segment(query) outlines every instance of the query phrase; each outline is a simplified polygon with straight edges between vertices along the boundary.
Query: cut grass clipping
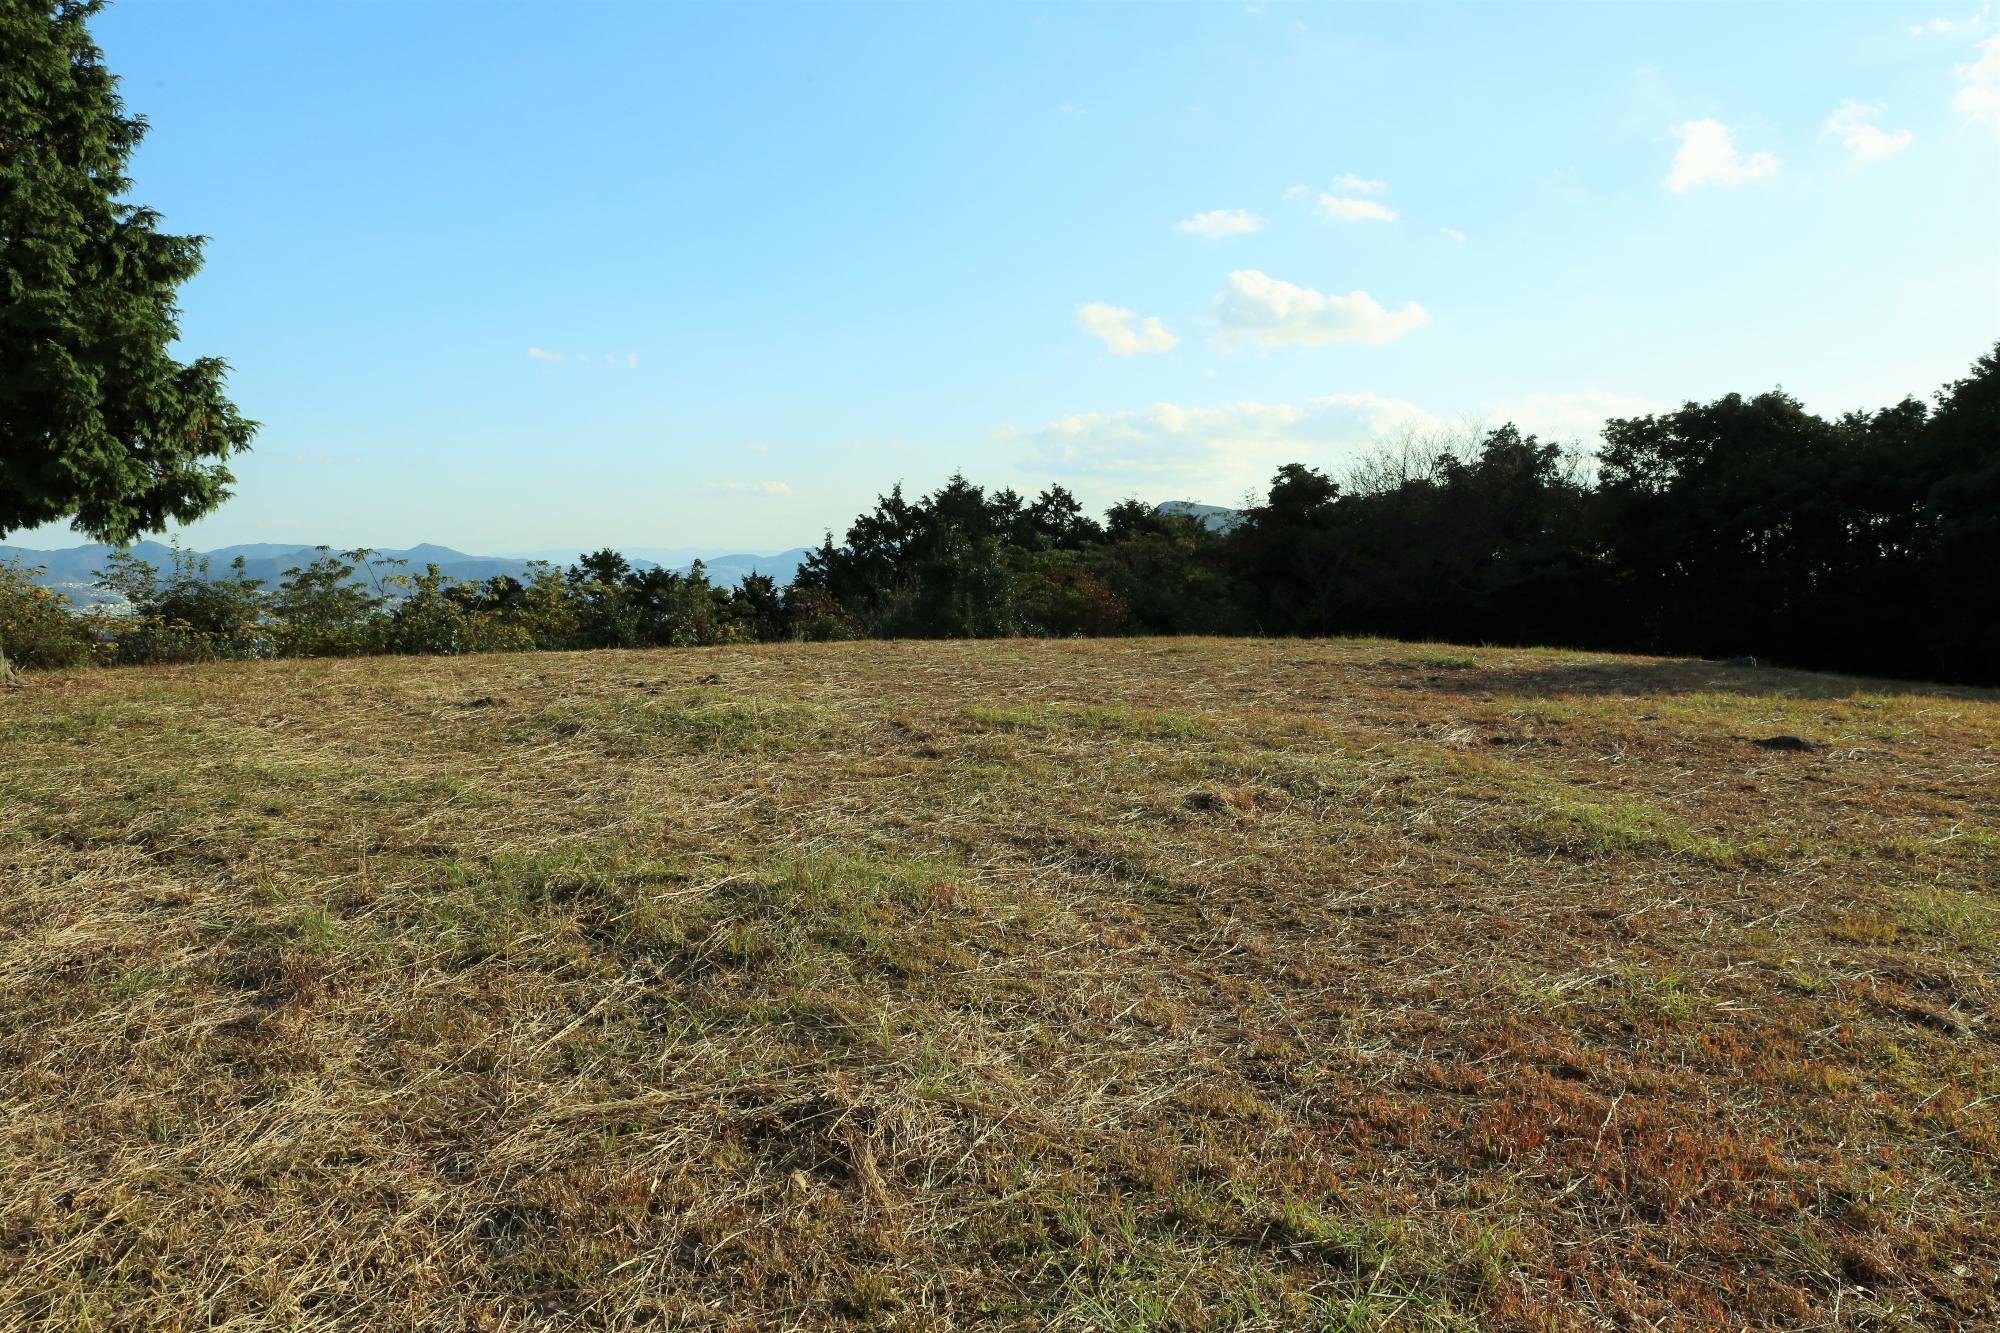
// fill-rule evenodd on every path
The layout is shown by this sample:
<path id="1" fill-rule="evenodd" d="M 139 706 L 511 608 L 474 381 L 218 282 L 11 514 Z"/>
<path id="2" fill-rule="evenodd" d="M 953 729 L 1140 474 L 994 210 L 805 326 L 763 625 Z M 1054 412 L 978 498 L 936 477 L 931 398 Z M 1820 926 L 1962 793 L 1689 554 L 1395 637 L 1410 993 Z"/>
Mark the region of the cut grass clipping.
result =
<path id="1" fill-rule="evenodd" d="M 47 675 L 0 697 L 0 1329 L 1020 1328 L 1139 1329 L 1978 1327 L 2000 1320 L 1996 965 L 2000 965 L 2000 706 L 1993 695 L 1689 662 L 1392 644 L 1188 641 L 838 645 L 490 658 L 257 663 Z"/>

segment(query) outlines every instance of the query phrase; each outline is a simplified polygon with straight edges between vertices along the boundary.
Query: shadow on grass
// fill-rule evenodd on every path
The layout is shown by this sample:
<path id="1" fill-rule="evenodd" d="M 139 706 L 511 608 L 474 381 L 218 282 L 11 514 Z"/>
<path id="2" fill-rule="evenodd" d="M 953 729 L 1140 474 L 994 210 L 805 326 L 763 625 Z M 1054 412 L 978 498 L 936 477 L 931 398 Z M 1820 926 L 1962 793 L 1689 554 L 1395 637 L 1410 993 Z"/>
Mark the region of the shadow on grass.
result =
<path id="1" fill-rule="evenodd" d="M 1413 684 L 1442 693 L 1486 693 L 1550 697 L 1568 696 L 1631 697 L 1684 694 L 1710 694 L 1807 699 L 1838 699 L 1862 696 L 1905 696 L 1992 702 L 2000 699 L 2000 690 L 1826 673 L 1698 659 L 1643 661 L 1630 660 L 1553 662 L 1543 667 L 1478 667 L 1464 670 L 1434 671 L 1417 662 L 1407 669 Z"/>

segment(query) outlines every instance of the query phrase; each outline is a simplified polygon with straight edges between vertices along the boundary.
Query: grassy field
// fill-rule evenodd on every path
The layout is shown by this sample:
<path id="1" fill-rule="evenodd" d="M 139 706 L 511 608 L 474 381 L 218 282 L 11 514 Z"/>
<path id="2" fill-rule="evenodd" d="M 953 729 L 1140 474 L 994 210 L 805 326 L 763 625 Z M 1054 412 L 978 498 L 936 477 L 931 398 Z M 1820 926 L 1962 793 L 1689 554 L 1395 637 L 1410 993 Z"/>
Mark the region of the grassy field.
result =
<path id="1" fill-rule="evenodd" d="M 855 645 L 198 666 L 49 675 L 0 696 L 0 1328 L 1369 1328 L 1983 1327 L 2000 1318 L 2000 695 L 1689 662 L 1392 644 L 1184 641 Z"/>

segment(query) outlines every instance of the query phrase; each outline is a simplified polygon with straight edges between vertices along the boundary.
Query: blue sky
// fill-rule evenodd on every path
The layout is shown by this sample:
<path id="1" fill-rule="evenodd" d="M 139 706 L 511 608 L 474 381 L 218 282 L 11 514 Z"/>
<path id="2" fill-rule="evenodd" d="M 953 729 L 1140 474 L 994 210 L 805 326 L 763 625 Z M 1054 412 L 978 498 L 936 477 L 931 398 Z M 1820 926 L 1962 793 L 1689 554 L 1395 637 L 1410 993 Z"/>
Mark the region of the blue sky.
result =
<path id="1" fill-rule="evenodd" d="M 210 240 L 207 269 L 184 292 L 183 351 L 227 357 L 237 402 L 265 425 L 231 502 L 184 534 L 194 544 L 303 540 L 511 552 L 584 545 L 774 549 L 814 541 L 896 481 L 926 489 L 953 471 L 1030 491 L 1058 479 L 1098 507 L 1126 495 L 1232 503 L 1291 458 L 1338 470 L 1403 432 L 1506 419 L 1585 442 L 1601 417 L 1780 384 L 1827 413 L 1931 392 L 2000 336 L 2000 10 L 1963 5 L 773 6 L 200 3 L 122 0 L 95 24 L 129 104 L 154 126 L 134 165 L 135 197 Z M 11 540 L 50 547 L 78 539 L 46 528 Z"/>

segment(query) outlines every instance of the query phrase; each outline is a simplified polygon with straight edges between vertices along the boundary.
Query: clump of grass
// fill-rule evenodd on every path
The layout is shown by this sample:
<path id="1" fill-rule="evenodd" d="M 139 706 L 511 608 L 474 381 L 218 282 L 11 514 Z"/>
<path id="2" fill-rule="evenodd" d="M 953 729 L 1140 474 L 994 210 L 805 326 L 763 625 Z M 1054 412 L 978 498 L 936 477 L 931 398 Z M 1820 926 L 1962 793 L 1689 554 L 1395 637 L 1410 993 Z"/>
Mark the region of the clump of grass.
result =
<path id="1" fill-rule="evenodd" d="M 1948 887 L 1921 887 L 1906 895 L 1900 921 L 1902 926 L 1919 934 L 1948 940 L 1967 952 L 1989 955 L 2000 951 L 2000 909 L 1990 897 Z"/>
<path id="2" fill-rule="evenodd" d="M 1550 797 L 1539 802 L 1521 828 L 1532 843 L 1574 854 L 1595 857 L 1616 857 L 1626 855 L 1666 855 L 1720 868 L 1732 868 L 1760 855 L 1760 849 L 1727 838 L 1696 834 L 1664 811 L 1630 801 L 1595 801 Z"/>
<path id="3" fill-rule="evenodd" d="M 1187 712 L 1120 705 L 1033 705 L 1010 707 L 971 705 L 964 710 L 968 720 L 989 728 L 1037 732 L 1082 731 L 1149 739 L 1187 739 L 1203 737 L 1206 733 L 1200 719 Z"/>
<path id="4" fill-rule="evenodd" d="M 1833 938 L 1847 943 L 1887 947 L 1897 943 L 1900 929 L 1898 921 L 1871 914 L 1841 916 L 1831 924 L 1829 932 Z"/>
<path id="5" fill-rule="evenodd" d="M 811 705 L 758 699 L 714 698 L 707 694 L 692 694 L 678 701 L 626 700 L 564 704 L 516 729 L 525 739 L 562 741 L 596 746 L 620 755 L 635 756 L 654 752 L 695 755 L 772 754 L 792 751 L 827 740 L 828 719 Z"/>

